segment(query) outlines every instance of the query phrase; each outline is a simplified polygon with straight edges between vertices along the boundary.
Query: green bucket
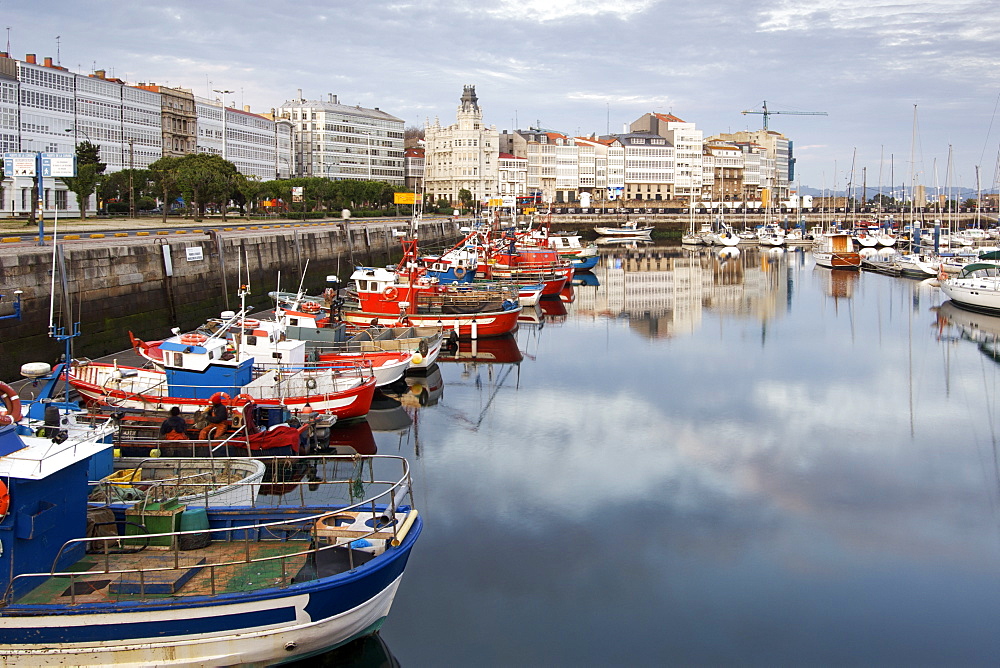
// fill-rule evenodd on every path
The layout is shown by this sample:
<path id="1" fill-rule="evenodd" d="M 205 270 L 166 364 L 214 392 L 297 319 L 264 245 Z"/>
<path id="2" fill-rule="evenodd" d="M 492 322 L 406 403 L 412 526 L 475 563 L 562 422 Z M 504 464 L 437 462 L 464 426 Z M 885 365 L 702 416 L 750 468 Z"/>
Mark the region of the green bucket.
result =
<path id="1" fill-rule="evenodd" d="M 206 508 L 188 508 L 181 514 L 179 531 L 183 532 L 190 531 L 208 530 L 209 526 Z M 211 541 L 211 536 L 209 532 L 196 534 L 184 535 L 179 536 L 179 548 L 182 550 L 190 550 L 202 548 L 208 546 Z"/>

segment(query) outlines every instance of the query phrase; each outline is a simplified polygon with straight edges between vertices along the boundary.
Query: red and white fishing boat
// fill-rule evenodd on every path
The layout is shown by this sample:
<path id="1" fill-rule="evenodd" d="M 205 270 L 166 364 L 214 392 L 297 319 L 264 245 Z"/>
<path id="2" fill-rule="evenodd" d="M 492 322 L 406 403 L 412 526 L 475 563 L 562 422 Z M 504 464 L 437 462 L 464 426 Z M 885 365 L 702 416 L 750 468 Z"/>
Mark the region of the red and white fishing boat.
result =
<path id="1" fill-rule="evenodd" d="M 439 327 L 446 331 L 453 330 L 462 338 L 473 338 L 499 336 L 514 331 L 517 326 L 517 317 L 521 310 L 516 290 L 493 285 L 455 284 L 444 285 L 427 275 L 426 268 L 418 261 L 417 240 L 403 240 L 404 258 L 395 269 L 360 267 L 351 276 L 353 298 L 342 309 L 341 316 L 345 322 L 366 325 Z"/>
<path id="2" fill-rule="evenodd" d="M 513 282 L 519 285 L 543 284 L 542 295 L 557 295 L 572 278 L 574 270 L 569 261 L 563 260 L 554 249 L 519 244 L 510 237 L 505 244 L 506 248 L 499 250 L 495 248 L 489 251 L 485 263 L 481 262 L 478 273 L 489 279 Z"/>
<path id="3" fill-rule="evenodd" d="M 253 358 L 236 354 L 231 342 L 222 336 L 211 336 L 201 333 L 189 333 L 175 336 L 155 344 L 133 339 L 134 346 L 148 359 L 156 360 L 160 368 L 140 368 L 78 360 L 74 361 L 68 373 L 70 385 L 88 402 L 137 409 L 177 406 L 184 412 L 194 412 L 210 407 L 213 394 L 221 392 L 233 397 L 243 395 L 262 407 L 282 406 L 294 411 L 309 408 L 316 412 L 336 415 L 338 419 L 361 417 L 368 413 L 376 383 L 370 364 L 306 363 L 305 358 L 305 342 L 288 340 L 274 350 L 283 358 L 273 364 L 257 364 Z"/>

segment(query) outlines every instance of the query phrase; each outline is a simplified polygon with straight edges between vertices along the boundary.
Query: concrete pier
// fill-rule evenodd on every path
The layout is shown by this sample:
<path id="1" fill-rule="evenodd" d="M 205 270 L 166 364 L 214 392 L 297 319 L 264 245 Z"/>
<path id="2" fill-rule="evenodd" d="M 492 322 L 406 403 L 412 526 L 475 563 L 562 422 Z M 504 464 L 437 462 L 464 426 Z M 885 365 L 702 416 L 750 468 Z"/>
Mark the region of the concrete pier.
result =
<path id="1" fill-rule="evenodd" d="M 401 221 L 339 222 L 269 225 L 252 229 L 248 226 L 193 231 L 179 228 L 146 236 L 81 235 L 81 239 L 40 246 L 26 243 L 0 245 L 0 292 L 6 296 L 0 307 L 0 316 L 10 312 L 13 291 L 22 290 L 22 318 L 0 320 L 0 380 L 17 380 L 21 364 L 34 361 L 54 362 L 63 350 L 49 335 L 50 307 L 57 327 L 72 331 L 72 323 L 80 323 L 81 336 L 73 340 L 75 357 L 96 357 L 129 347 L 129 331 L 146 340 L 167 337 L 172 327 L 190 330 L 224 310 L 237 310 L 239 285 L 249 285 L 248 306 L 258 309 L 273 306 L 266 293 L 278 289 L 292 292 L 301 286 L 311 294 L 318 294 L 327 286 L 326 277 L 335 274 L 345 281 L 356 264 L 383 266 L 398 261 L 401 251 L 395 232 L 408 229 Z M 458 224 L 449 218 L 423 220 L 418 236 L 428 244 L 440 245 L 458 237 Z M 54 262 L 56 268 L 54 285 L 51 270 Z"/>

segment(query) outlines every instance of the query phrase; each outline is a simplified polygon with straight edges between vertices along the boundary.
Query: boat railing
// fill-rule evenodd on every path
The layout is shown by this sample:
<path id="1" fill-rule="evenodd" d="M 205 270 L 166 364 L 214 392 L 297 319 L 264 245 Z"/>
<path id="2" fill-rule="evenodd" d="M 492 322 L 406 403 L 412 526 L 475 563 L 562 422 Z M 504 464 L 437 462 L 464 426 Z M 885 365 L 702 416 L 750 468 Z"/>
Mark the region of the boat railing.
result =
<path id="1" fill-rule="evenodd" d="M 40 423 L 29 422 L 26 427 L 33 430 L 35 436 L 52 440 L 40 458 L 37 450 L 31 453 L 25 461 L 29 462 L 36 471 L 41 471 L 44 462 L 49 461 L 53 458 L 65 455 L 73 455 L 78 447 L 92 445 L 96 438 L 110 437 L 114 432 L 115 427 L 112 420 L 108 419 L 98 423 L 90 424 L 83 422 L 77 422 L 75 426 L 47 425 Z M 13 462 L 23 459 L 18 454 L 22 452 L 18 450 L 4 456 L 5 460 Z"/>
<path id="2" fill-rule="evenodd" d="M 128 461 L 133 467 L 121 470 L 99 481 L 91 481 L 90 501 L 108 503 L 137 501 L 144 506 L 153 502 L 164 502 L 177 497 L 196 499 L 199 505 L 203 502 L 208 506 L 213 497 L 223 489 L 235 489 L 249 486 L 247 498 L 256 498 L 265 467 L 255 459 L 232 457 L 225 458 L 199 457 L 146 457 Z M 168 477 L 157 477 L 165 472 Z"/>
<path id="3" fill-rule="evenodd" d="M 391 455 L 346 456 L 329 455 L 305 458 L 262 458 L 272 475 L 292 460 L 309 460 L 308 480 L 247 483 L 259 487 L 263 496 L 271 485 L 282 488 L 274 506 L 268 507 L 255 500 L 252 505 L 209 510 L 221 525 L 182 531 L 149 532 L 143 523 L 120 519 L 93 528 L 97 534 L 113 530 L 113 535 L 98 535 L 70 540 L 61 546 L 49 571 L 16 575 L 9 583 L 0 605 L 11 605 L 14 591 L 25 590 L 28 581 L 55 578 L 67 581 L 69 602 L 76 603 L 88 580 L 99 574 L 128 585 L 128 594 L 157 600 L 185 595 L 176 590 L 164 594 L 163 583 L 170 580 L 205 572 L 194 595 L 216 595 L 232 593 L 237 584 L 239 592 L 291 586 L 303 566 L 315 563 L 321 553 L 346 548 L 349 571 L 360 565 L 356 550 L 370 548 L 374 556 L 399 547 L 416 520 L 409 466 L 405 458 Z M 387 479 L 376 477 L 375 462 L 396 461 L 400 467 L 398 477 Z M 56 567 L 78 553 L 86 554 L 87 570 L 62 570 Z M 330 463 L 346 462 L 351 474 L 347 479 L 326 479 Z M 348 502 L 314 501 L 334 495 L 321 493 L 333 485 Z M 250 563 L 259 576 L 234 585 L 234 573 L 245 574 Z M 290 489 L 296 489 L 300 504 L 293 506 Z M 261 544 L 271 547 L 265 551 L 252 549 Z M 338 529 L 340 521 L 349 522 L 348 528 Z M 98 503 L 91 508 L 108 508 Z M 137 600 L 123 595 L 122 600 Z"/>

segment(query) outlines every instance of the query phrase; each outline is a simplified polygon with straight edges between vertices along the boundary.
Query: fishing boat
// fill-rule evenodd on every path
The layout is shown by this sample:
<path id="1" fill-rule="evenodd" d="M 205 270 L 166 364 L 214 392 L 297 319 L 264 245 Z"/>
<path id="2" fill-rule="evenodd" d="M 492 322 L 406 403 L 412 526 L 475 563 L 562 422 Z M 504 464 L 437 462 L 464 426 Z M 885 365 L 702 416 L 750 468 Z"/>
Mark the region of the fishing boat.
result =
<path id="1" fill-rule="evenodd" d="M 188 506 L 234 506 L 253 505 L 256 501 L 266 468 L 264 462 L 250 458 L 155 457 L 151 458 L 115 457 L 114 472 L 101 479 L 88 498 L 91 502 L 114 503 L 163 503 L 173 499 Z"/>
<path id="2" fill-rule="evenodd" d="M 579 235 L 560 234 L 547 234 L 545 241 L 546 245 L 557 253 L 563 260 L 568 260 L 575 271 L 588 271 L 592 269 L 598 264 L 600 257 L 596 244 L 584 244 Z"/>
<path id="3" fill-rule="evenodd" d="M 543 226 L 531 229 L 525 233 L 518 236 L 518 241 L 523 244 L 548 248 L 556 252 L 561 260 L 569 261 L 574 271 L 589 271 L 598 264 L 600 258 L 596 243 L 584 243 L 581 236 L 575 233 L 550 231 L 550 220 L 547 220 Z"/>
<path id="4" fill-rule="evenodd" d="M 636 237 L 640 238 L 649 237 L 655 226 L 640 226 L 637 221 L 626 221 L 617 227 L 607 226 L 596 226 L 592 229 L 600 235 L 607 237 Z"/>
<path id="5" fill-rule="evenodd" d="M 542 284 L 542 295 L 556 295 L 561 291 L 567 282 L 571 280 L 574 272 L 568 261 L 562 260 L 555 251 L 545 248 L 518 245 L 515 241 L 511 241 L 505 250 L 494 250 L 490 252 L 485 263 L 480 265 L 478 273 L 489 279 L 515 284 L 521 287 Z"/>
<path id="6" fill-rule="evenodd" d="M 335 365 L 331 363 L 310 363 L 305 361 L 305 342 L 286 340 L 275 349 L 275 355 L 282 355 L 277 364 L 258 364 L 255 358 L 236 356 L 226 338 L 191 332 L 157 343 L 147 343 L 133 337 L 133 343 L 143 356 L 159 360 L 160 368 L 139 368 L 82 359 L 73 360 L 66 373 L 71 386 L 88 402 L 137 409 L 177 406 L 187 414 L 210 407 L 213 394 L 223 393 L 233 398 L 242 397 L 262 407 L 284 407 L 299 411 L 308 405 L 314 412 L 334 414 L 339 420 L 360 417 L 367 413 L 377 380 L 368 364 Z"/>
<path id="7" fill-rule="evenodd" d="M 434 363 L 445 341 L 445 337 L 441 327 L 388 327 L 384 326 L 348 328 L 346 323 L 331 318 L 329 302 L 337 299 L 335 293 L 323 299 L 329 304 L 325 306 L 314 300 L 302 300 L 301 296 L 272 293 L 277 302 L 275 317 L 285 337 L 306 342 L 308 351 L 315 353 L 345 352 L 350 353 L 391 352 L 412 352 L 407 371 L 425 369 Z M 312 306 L 302 308 L 311 302 L 318 305 L 318 310 Z"/>
<path id="8" fill-rule="evenodd" d="M 521 308 L 516 289 L 498 285 L 458 284 L 444 285 L 428 276 L 417 260 L 416 244 L 414 240 L 404 240 L 404 258 L 395 269 L 376 267 L 359 267 L 352 275 L 352 299 L 342 308 L 342 317 L 346 322 L 367 325 L 406 325 L 418 327 L 435 327 L 456 332 L 459 337 L 468 338 L 498 336 L 514 331 Z"/>
<path id="9" fill-rule="evenodd" d="M 821 235 L 814 246 L 812 253 L 817 266 L 835 269 L 858 270 L 861 265 L 861 256 L 854 246 L 852 236 L 845 232 L 830 232 Z"/>
<path id="10" fill-rule="evenodd" d="M 960 307 L 995 315 L 1000 313 L 1000 264 L 983 262 L 969 262 L 955 275 L 939 272 L 939 282 L 941 291 Z"/>
<path id="11" fill-rule="evenodd" d="M 266 505 L 192 507 L 174 500 L 140 506 L 124 503 L 89 503 L 91 483 L 112 473 L 112 445 L 106 441 L 112 426 L 76 430 L 70 415 L 60 421 L 65 440 L 36 436 L 32 422 L 22 418 L 16 394 L 3 385 L 4 402 L 13 405 L 0 426 L 0 534 L 3 546 L 0 561 L 5 593 L 0 604 L 0 655 L 6 666 L 69 665 L 270 665 L 315 655 L 377 631 L 384 622 L 423 522 L 412 505 L 409 468 L 403 457 L 318 457 L 307 484 L 314 493 L 284 495 L 279 508 Z M 356 486 L 365 490 L 361 498 L 349 495 Z"/>

